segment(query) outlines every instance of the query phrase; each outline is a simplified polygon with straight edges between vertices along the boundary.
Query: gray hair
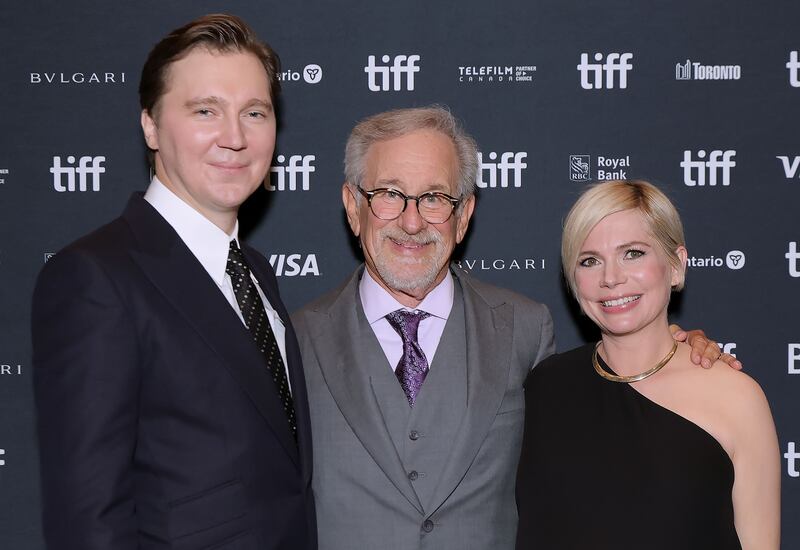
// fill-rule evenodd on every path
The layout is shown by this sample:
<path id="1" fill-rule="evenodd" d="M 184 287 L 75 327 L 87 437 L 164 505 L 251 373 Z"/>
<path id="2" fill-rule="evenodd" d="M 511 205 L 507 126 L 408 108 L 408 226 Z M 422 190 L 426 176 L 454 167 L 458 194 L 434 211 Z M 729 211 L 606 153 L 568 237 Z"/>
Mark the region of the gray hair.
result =
<path id="1" fill-rule="evenodd" d="M 376 142 L 398 138 L 418 130 L 434 130 L 442 133 L 451 139 L 455 148 L 459 167 L 457 194 L 465 199 L 474 194 L 478 170 L 477 147 L 475 141 L 464 129 L 447 108 L 437 105 L 427 107 L 398 109 L 375 114 L 360 121 L 351 132 L 345 148 L 345 179 L 351 186 L 362 187 L 365 168 L 365 157 L 370 147 Z M 360 194 L 355 194 L 356 198 L 360 200 Z"/>

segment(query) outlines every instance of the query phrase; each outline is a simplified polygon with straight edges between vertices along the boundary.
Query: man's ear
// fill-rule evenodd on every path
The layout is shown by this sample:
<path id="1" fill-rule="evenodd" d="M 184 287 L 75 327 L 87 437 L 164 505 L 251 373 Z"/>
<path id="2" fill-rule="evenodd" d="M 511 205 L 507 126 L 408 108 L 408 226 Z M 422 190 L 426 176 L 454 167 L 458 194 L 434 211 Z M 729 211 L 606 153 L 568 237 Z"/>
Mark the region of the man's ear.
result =
<path id="1" fill-rule="evenodd" d="M 141 119 L 140 119 L 145 141 L 149 149 L 156 151 L 159 149 L 158 142 L 158 128 L 154 120 L 146 108 L 141 111 Z"/>
<path id="2" fill-rule="evenodd" d="M 349 225 L 353 233 L 357 238 L 360 234 L 360 210 L 358 200 L 355 195 L 354 187 L 347 182 L 345 182 L 342 187 L 342 198 L 346 213 Z"/>
<path id="3" fill-rule="evenodd" d="M 475 198 L 474 194 L 468 197 L 461 208 L 461 212 L 456 219 L 457 226 L 456 243 L 460 243 L 463 239 L 467 231 L 469 223 L 473 213 L 475 205 Z"/>

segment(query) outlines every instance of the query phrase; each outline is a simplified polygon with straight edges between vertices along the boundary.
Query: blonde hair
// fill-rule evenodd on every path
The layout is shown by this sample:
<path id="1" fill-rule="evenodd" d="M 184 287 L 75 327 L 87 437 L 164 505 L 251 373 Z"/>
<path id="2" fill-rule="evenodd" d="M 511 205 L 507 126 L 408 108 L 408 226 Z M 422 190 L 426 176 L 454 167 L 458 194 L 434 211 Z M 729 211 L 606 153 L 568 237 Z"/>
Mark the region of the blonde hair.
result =
<path id="1" fill-rule="evenodd" d="M 596 224 L 609 215 L 619 212 L 632 209 L 640 212 L 650 233 L 672 267 L 680 272 L 680 280 L 672 289 L 680 290 L 684 287 L 685 270 L 677 253 L 678 248 L 685 245 L 684 231 L 678 212 L 666 195 L 651 183 L 641 180 L 613 180 L 593 185 L 580 196 L 567 215 L 563 227 L 561 251 L 562 264 L 566 280 L 574 296 L 577 296 L 576 290 L 575 271 L 580 251 L 586 239 Z"/>

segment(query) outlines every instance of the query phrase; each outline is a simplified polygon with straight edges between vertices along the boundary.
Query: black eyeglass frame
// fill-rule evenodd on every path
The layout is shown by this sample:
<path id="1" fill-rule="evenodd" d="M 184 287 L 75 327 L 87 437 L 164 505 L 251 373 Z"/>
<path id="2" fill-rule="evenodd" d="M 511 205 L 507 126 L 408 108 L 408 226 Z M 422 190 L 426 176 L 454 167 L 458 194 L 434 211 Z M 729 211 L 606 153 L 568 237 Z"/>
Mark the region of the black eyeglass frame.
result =
<path id="1" fill-rule="evenodd" d="M 399 218 L 406 209 L 409 200 L 416 201 L 417 210 L 422 218 L 429 223 L 445 223 L 452 217 L 453 213 L 460 204 L 463 197 L 456 198 L 446 193 L 437 191 L 431 191 L 423 193 L 418 196 L 407 195 L 397 189 L 384 187 L 374 189 L 370 191 L 365 190 L 358 185 L 357 189 L 367 200 L 370 210 L 376 217 L 385 221 L 390 221 Z M 372 207 L 372 200 L 376 194 L 382 192 L 393 192 L 403 198 L 404 201 L 402 210 L 393 218 L 382 218 L 376 214 Z M 429 196 L 435 196 L 443 198 L 451 203 L 452 208 L 448 216 L 443 220 L 439 222 L 430 222 L 421 212 L 419 206 L 419 200 Z"/>

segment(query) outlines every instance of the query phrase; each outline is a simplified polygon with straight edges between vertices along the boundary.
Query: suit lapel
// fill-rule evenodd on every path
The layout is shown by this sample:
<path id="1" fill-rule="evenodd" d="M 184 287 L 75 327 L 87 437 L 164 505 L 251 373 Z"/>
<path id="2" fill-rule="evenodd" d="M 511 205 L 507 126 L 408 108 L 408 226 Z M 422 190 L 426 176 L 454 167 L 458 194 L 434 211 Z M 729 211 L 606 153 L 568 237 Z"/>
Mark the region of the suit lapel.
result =
<path id="1" fill-rule="evenodd" d="M 511 357 L 513 326 L 513 305 L 509 303 L 489 303 L 472 286 L 468 277 L 458 270 L 452 269 L 463 293 L 467 348 L 467 407 L 465 416 L 454 438 L 452 449 L 426 513 L 431 514 L 442 505 L 464 477 L 495 419 L 506 390 Z"/>
<path id="2" fill-rule="evenodd" d="M 383 421 L 382 413 L 372 386 L 373 382 L 369 367 L 364 360 L 363 339 L 371 339 L 370 344 L 380 347 L 365 318 L 358 293 L 360 268 L 345 286 L 333 304 L 328 309 L 310 310 L 305 313 L 311 341 L 328 388 L 342 413 L 356 436 L 376 463 L 404 497 L 422 514 L 423 509 L 407 475 L 389 432 Z"/>
<path id="3" fill-rule="evenodd" d="M 274 385 L 264 367 L 264 361 L 246 328 L 202 266 L 180 239 L 173 229 L 153 208 L 138 195 L 132 198 L 123 216 L 137 237 L 139 248 L 131 253 L 133 259 L 155 286 L 222 361 L 264 418 L 293 461 L 299 464 L 297 446 L 292 437 Z"/>

